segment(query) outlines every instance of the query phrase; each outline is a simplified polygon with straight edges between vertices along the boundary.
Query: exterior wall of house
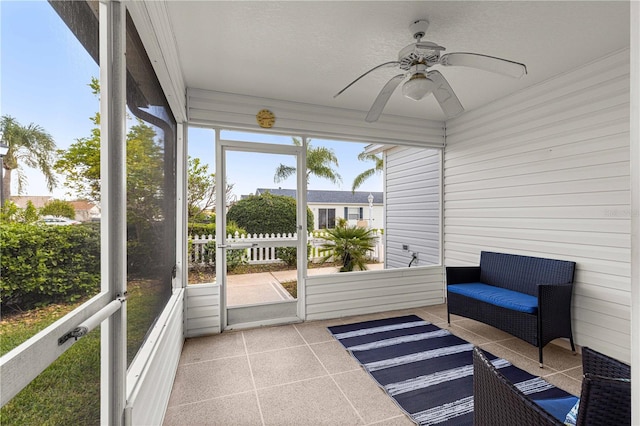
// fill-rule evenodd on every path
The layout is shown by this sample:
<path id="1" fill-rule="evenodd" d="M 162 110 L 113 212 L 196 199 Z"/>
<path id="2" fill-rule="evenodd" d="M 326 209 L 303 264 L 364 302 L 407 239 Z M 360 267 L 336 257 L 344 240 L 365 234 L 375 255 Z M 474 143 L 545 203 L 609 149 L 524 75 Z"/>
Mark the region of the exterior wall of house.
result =
<path id="1" fill-rule="evenodd" d="M 443 303 L 444 299 L 443 280 L 443 268 L 439 266 L 397 270 L 364 271 L 314 276 L 309 276 L 306 280 L 306 320 L 316 320 L 410 308 Z"/>
<path id="2" fill-rule="evenodd" d="M 328 204 L 310 203 L 306 203 L 313 213 L 314 217 L 314 231 L 319 229 L 319 209 L 335 209 L 335 218 L 345 218 L 344 211 L 345 208 L 351 208 L 362 209 L 363 216 L 362 221 L 358 220 L 353 220 L 349 221 L 349 225 L 356 225 L 364 223 L 367 224 L 369 219 L 369 206 L 360 204 L 349 205 L 341 204 Z M 383 206 L 379 205 L 374 205 L 372 209 L 372 228 L 377 228 L 375 229 L 383 228 Z"/>
<path id="3" fill-rule="evenodd" d="M 94 220 L 99 220 L 101 215 L 101 211 L 97 206 L 87 202 L 82 201 L 80 202 L 71 202 L 75 209 L 75 220 L 84 222 Z"/>
<path id="4" fill-rule="evenodd" d="M 631 268 L 630 227 L 631 217 L 630 194 L 630 166 L 629 51 L 625 50 L 463 115 L 447 123 L 444 171 L 444 265 L 473 265 L 478 263 L 481 249 L 570 260 L 577 262 L 572 313 L 574 334 L 577 344 L 591 347 L 625 361 L 630 361 Z"/>
<path id="5" fill-rule="evenodd" d="M 418 256 L 411 266 L 440 265 L 440 210 L 441 151 L 436 149 L 427 149 L 408 147 L 395 147 L 385 152 L 386 199 L 385 203 L 386 215 L 385 233 L 386 243 L 385 268 L 407 267 L 412 259 L 412 252 Z M 408 246 L 408 250 L 403 250 L 403 245 Z"/>

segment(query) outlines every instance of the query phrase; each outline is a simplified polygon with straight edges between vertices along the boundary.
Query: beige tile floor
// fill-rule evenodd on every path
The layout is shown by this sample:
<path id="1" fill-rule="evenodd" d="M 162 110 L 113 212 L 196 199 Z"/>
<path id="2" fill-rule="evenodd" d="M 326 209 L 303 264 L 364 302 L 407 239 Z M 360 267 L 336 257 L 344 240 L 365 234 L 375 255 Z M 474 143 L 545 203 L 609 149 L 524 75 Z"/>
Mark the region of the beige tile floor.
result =
<path id="1" fill-rule="evenodd" d="M 445 305 L 433 306 L 353 317 L 223 333 L 219 335 L 189 339 L 185 343 L 165 418 L 164 425 L 413 425 L 409 419 L 326 330 L 328 326 L 409 314 L 415 314 L 443 328 L 447 327 Z M 545 368 L 540 370 L 537 361 L 537 348 L 492 327 L 461 317 L 453 316 L 450 330 L 455 334 L 534 374 L 542 376 L 555 385 L 578 396 L 580 391 L 581 357 L 558 345 L 550 344 L 544 349 Z"/>

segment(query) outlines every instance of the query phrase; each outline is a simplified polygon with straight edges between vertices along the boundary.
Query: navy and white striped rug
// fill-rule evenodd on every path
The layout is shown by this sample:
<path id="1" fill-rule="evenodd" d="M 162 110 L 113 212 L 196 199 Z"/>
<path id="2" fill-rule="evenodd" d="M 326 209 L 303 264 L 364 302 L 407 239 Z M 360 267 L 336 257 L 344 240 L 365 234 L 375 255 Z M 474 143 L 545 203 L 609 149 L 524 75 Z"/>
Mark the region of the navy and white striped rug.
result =
<path id="1" fill-rule="evenodd" d="M 329 327 L 329 331 L 360 363 L 378 383 L 418 425 L 440 424 L 445 425 L 473 425 L 473 375 L 472 344 L 414 315 Z M 486 353 L 488 357 L 509 380 L 534 399 L 558 398 L 570 395 L 542 379 L 513 366 L 507 361 Z"/>

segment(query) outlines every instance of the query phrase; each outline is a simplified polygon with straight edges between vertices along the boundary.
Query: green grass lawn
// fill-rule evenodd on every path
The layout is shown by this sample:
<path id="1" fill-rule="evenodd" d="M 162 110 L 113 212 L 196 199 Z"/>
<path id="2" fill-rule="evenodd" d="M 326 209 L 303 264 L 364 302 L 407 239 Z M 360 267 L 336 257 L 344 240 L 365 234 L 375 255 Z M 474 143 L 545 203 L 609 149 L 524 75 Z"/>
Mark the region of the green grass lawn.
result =
<path id="1" fill-rule="evenodd" d="M 40 375 L 0 410 L 0 425 L 98 425 L 100 421 L 100 332 L 99 327 L 75 343 Z M 72 304 L 55 304 L 12 315 L 5 315 L 0 323 L 0 354 L 4 355 L 12 349 L 65 315 L 83 302 Z M 129 296 L 127 304 L 128 328 L 128 361 L 132 360 L 154 318 L 154 309 L 161 303 L 157 283 L 152 280 L 129 281 L 128 290 Z"/>
<path id="2" fill-rule="evenodd" d="M 99 424 L 100 409 L 99 405 L 100 383 L 100 331 L 96 329 L 73 345 L 29 385 L 0 410 L 0 425 L 90 425 Z M 0 323 L 1 344 L 0 349 L 3 355 L 27 339 L 57 320 L 81 303 L 65 305 L 52 305 L 5 318 Z"/>

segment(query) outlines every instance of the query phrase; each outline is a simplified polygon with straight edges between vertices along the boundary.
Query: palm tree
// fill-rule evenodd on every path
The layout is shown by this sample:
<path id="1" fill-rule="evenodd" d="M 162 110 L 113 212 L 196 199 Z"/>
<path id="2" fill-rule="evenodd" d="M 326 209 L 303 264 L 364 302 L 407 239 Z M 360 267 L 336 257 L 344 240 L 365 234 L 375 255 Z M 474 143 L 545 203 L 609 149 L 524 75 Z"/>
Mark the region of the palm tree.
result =
<path id="1" fill-rule="evenodd" d="M 32 123 L 27 126 L 23 126 L 13 117 L 4 114 L 0 120 L 0 130 L 3 135 L 3 142 L 9 146 L 8 152 L 3 158 L 3 169 L 4 174 L 2 179 L 3 189 L 2 194 L 7 199 L 11 194 L 12 171 L 17 170 L 18 188 L 18 193 L 21 194 L 27 182 L 27 178 L 22 169 L 23 165 L 40 170 L 44 175 L 48 190 L 52 191 L 57 183 L 53 170 L 54 158 L 56 150 L 56 145 L 51 135 L 40 126 Z"/>
<path id="2" fill-rule="evenodd" d="M 338 166 L 338 159 L 333 150 L 325 147 L 314 147 L 308 142 L 307 149 L 306 167 L 307 165 L 306 178 L 308 184 L 310 175 L 314 175 L 317 177 L 327 179 L 336 185 L 341 182 L 342 178 L 332 167 L 332 165 Z M 280 182 L 295 174 L 297 168 L 281 164 L 277 167 L 273 182 Z M 297 146 L 302 146 L 302 142 L 299 138 L 293 137 L 293 144 Z"/>
<path id="3" fill-rule="evenodd" d="M 375 166 L 372 168 L 366 170 L 355 177 L 352 186 L 352 192 L 355 192 L 357 188 L 361 186 L 366 180 L 375 174 L 383 172 L 384 168 L 384 159 L 375 154 L 365 152 L 361 152 L 358 156 L 358 160 L 363 161 L 371 161 L 375 162 Z"/>
<path id="4" fill-rule="evenodd" d="M 366 270 L 367 254 L 373 250 L 375 243 L 375 237 L 372 230 L 355 226 L 337 226 L 336 228 L 327 231 L 327 235 L 323 238 L 327 241 L 320 245 L 320 252 L 327 252 L 320 261 L 323 263 L 332 258 L 340 261 L 343 265 L 339 272 L 349 272 L 355 270 Z"/>

